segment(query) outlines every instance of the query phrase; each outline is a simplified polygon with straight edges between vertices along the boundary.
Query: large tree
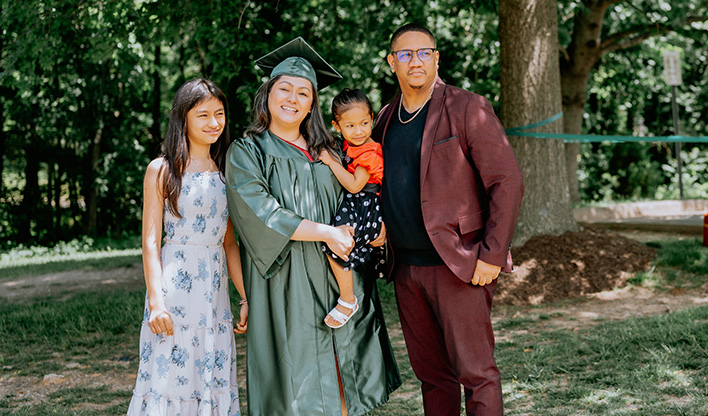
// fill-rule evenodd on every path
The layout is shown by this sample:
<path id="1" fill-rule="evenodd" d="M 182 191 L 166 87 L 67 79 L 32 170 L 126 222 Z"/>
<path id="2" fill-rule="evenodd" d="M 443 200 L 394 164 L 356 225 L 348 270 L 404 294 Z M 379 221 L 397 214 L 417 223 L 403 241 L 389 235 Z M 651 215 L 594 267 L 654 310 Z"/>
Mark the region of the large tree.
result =
<path id="1" fill-rule="evenodd" d="M 691 24 L 708 19 L 707 0 L 686 0 L 682 1 L 652 0 L 629 1 L 625 0 L 583 0 L 579 2 L 575 1 L 570 2 L 568 19 L 572 19 L 572 28 L 567 45 L 560 48 L 561 87 L 564 118 L 563 129 L 566 134 L 580 134 L 583 129 L 583 118 L 587 94 L 589 76 L 603 56 L 611 52 L 630 48 L 653 36 L 673 31 L 681 31 L 690 36 Z M 579 200 L 577 174 L 579 142 L 566 143 L 565 149 L 569 187 L 572 201 Z M 604 23 L 610 13 L 609 26 Z"/>
<path id="2" fill-rule="evenodd" d="M 499 22 L 501 81 L 501 117 L 505 126 L 512 127 L 527 125 L 552 116 L 561 110 L 560 77 L 557 55 L 558 47 L 558 34 L 556 0 L 499 0 Z M 572 215 L 565 166 L 562 141 L 512 136 L 510 140 L 516 152 L 524 177 L 526 191 L 522 203 L 514 240 L 515 244 L 521 244 L 534 235 L 555 234 L 577 229 L 577 225 Z M 559 120 L 543 128 L 551 132 L 561 132 L 562 126 Z"/>

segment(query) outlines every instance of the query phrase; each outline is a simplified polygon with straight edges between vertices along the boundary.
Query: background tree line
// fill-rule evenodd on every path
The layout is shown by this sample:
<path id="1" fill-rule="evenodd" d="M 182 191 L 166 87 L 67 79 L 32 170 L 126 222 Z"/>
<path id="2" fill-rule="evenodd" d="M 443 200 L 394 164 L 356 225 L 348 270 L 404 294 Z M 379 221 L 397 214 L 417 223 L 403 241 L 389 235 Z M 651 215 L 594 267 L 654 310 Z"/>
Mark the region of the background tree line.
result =
<path id="1" fill-rule="evenodd" d="M 185 80 L 202 75 L 215 81 L 229 98 L 229 122 L 234 138 L 246 127 L 252 99 L 264 76 L 252 61 L 295 36 L 303 36 L 344 75 L 344 80 L 323 91 L 322 100 L 326 115 L 332 98 L 341 87 L 359 87 L 369 93 L 377 110 L 396 94 L 396 85 L 385 60 L 390 32 L 405 22 L 416 21 L 426 24 L 436 34 L 441 55 L 440 75 L 446 82 L 485 95 L 501 115 L 502 67 L 511 61 L 500 59 L 500 13 L 505 9 L 511 21 L 522 21 L 528 5 L 544 4 L 548 12 L 542 16 L 556 28 L 552 60 L 558 59 L 560 78 L 544 87 L 559 94 L 565 116 L 562 129 L 569 133 L 628 134 L 639 131 L 655 135 L 672 134 L 669 94 L 662 78 L 662 50 L 682 48 L 684 84 L 679 91 L 683 135 L 708 135 L 706 124 L 708 33 L 706 0 L 671 2 L 663 0 L 541 0 L 431 1 L 413 0 L 272 0 L 151 1 L 131 0 L 27 0 L 22 2 L 0 1 L 0 244 L 49 243 L 82 235 L 117 235 L 139 232 L 143 172 L 149 160 L 157 156 L 174 92 Z M 550 172 L 557 186 L 584 200 L 676 197 L 673 147 L 661 143 L 595 144 L 556 146 L 552 152 L 565 153 L 563 171 Z M 706 145 L 685 145 L 686 185 L 689 197 L 705 197 L 708 156 Z M 515 138 L 513 143 L 521 160 L 536 158 L 539 165 L 546 164 L 543 157 L 523 150 L 520 144 L 543 140 Z M 506 81 L 507 92 L 524 84 Z M 521 53 L 525 45 L 506 43 Z M 533 188 L 524 198 L 533 200 Z"/>

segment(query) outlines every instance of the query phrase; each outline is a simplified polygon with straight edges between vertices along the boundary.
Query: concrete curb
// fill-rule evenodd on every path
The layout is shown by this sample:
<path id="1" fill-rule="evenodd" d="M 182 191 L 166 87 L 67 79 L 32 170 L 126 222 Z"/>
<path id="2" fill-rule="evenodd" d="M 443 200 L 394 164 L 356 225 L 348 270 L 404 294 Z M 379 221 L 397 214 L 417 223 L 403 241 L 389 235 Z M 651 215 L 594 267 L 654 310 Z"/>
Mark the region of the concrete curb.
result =
<path id="1" fill-rule="evenodd" d="M 650 231 L 667 232 L 686 234 L 702 234 L 704 216 L 708 211 L 708 200 L 669 200 L 618 204 L 606 207 L 591 207 L 575 209 L 573 213 L 576 220 L 582 225 L 618 230 L 629 230 L 634 229 Z"/>

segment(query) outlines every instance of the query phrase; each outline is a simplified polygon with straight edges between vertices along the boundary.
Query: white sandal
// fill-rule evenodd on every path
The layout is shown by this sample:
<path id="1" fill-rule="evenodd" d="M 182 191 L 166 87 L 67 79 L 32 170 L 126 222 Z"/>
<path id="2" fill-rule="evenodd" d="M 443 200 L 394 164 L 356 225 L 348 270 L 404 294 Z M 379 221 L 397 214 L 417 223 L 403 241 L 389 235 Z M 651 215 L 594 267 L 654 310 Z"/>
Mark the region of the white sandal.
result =
<path id="1" fill-rule="evenodd" d="M 331 316 L 337 323 L 340 323 L 340 325 L 336 326 L 331 325 L 325 321 L 325 324 L 331 328 L 335 329 L 340 328 L 346 324 L 350 319 L 359 309 L 358 300 L 355 296 L 354 304 L 343 301 L 340 296 L 337 302 L 340 305 L 344 307 L 352 310 L 352 312 L 348 315 L 345 314 L 336 309 L 336 306 L 329 312 L 327 316 Z"/>

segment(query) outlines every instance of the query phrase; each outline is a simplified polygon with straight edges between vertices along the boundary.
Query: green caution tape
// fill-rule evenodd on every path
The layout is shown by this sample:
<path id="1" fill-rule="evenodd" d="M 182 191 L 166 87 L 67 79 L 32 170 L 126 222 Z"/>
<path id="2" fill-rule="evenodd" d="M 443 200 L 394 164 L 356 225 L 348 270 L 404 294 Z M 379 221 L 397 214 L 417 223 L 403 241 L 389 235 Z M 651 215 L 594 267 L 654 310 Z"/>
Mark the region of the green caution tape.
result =
<path id="1" fill-rule="evenodd" d="M 522 134 L 516 134 L 522 131 L 531 129 L 549 124 L 563 117 L 563 112 L 559 112 L 551 117 L 539 122 L 531 124 L 524 126 L 506 129 L 505 131 L 507 135 L 527 135 L 530 133 Z M 530 134 L 535 134 L 534 132 Z"/>
<path id="2" fill-rule="evenodd" d="M 708 142 L 708 136 L 683 136 L 679 135 L 665 136 L 634 136 L 612 135 L 591 135 L 550 133 L 536 132 L 525 132 L 528 130 L 549 124 L 562 118 L 563 113 L 559 112 L 553 116 L 539 122 L 519 127 L 511 128 L 505 130 L 506 134 L 512 136 L 517 136 L 556 139 L 562 139 L 567 142 L 602 142 L 606 141 L 611 142 L 688 142 L 692 143 L 703 142 Z"/>

